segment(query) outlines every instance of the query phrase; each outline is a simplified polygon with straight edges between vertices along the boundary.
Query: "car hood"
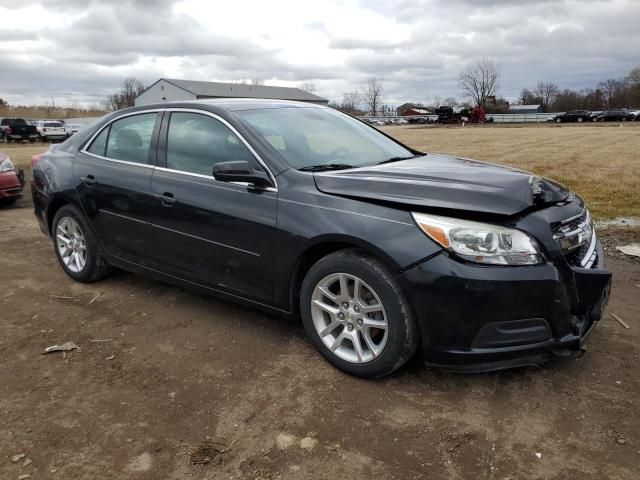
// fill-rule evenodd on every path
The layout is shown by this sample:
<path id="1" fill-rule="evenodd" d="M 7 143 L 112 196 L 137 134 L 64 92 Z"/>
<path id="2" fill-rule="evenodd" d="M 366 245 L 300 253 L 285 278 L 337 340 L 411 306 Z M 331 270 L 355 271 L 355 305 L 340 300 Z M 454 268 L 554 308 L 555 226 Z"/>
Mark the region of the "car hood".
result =
<path id="1" fill-rule="evenodd" d="M 506 215 L 512 215 L 534 206 L 559 202 L 567 198 L 570 191 L 557 183 L 537 177 L 523 171 L 484 162 L 435 154 L 430 154 L 412 159 L 368 167 L 320 173 L 314 175 L 317 188 L 323 193 L 424 207 L 443 208 Z"/>

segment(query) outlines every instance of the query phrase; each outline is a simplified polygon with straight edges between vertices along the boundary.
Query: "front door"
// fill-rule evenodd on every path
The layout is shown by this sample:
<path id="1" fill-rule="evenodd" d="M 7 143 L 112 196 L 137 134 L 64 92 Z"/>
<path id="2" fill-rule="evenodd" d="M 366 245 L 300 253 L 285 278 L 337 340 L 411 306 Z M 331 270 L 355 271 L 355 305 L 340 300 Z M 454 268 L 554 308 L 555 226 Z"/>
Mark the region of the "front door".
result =
<path id="1" fill-rule="evenodd" d="M 241 139 L 221 119 L 202 113 L 174 111 L 166 113 L 160 137 L 158 167 L 154 170 L 151 185 L 151 193 L 155 198 L 151 221 L 156 229 L 155 246 L 159 267 L 169 274 L 236 295 L 271 302 L 273 294 L 274 248 L 277 195 L 275 189 L 259 189 L 248 186 L 217 181 L 212 174 L 213 166 L 220 161 L 248 160 L 254 168 L 263 168 Z"/>
<path id="2" fill-rule="evenodd" d="M 117 120 L 108 125 L 79 153 L 74 162 L 77 190 L 81 204 L 92 224 L 104 248 L 111 254 L 123 259 L 142 265 L 147 261 L 152 243 L 152 230 L 149 219 L 153 199 L 150 195 L 150 183 L 155 160 L 155 150 L 157 134 L 160 122 L 160 114 L 153 112 L 127 116 Z"/>

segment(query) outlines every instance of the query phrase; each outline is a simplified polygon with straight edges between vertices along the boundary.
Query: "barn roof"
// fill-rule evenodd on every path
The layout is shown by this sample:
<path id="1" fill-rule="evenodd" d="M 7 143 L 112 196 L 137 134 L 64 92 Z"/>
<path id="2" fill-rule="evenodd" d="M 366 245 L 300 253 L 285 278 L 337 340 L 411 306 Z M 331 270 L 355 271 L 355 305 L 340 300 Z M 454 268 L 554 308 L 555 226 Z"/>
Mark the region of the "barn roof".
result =
<path id="1" fill-rule="evenodd" d="M 541 105 L 510 105 L 509 108 L 511 110 L 532 110 L 536 109 L 541 108 Z"/>
<path id="2" fill-rule="evenodd" d="M 197 96 L 206 97 L 245 98 L 260 98 L 290 100 L 324 103 L 328 103 L 328 100 L 298 88 L 231 83 L 200 81 L 162 78 L 167 82 L 192 93 Z"/>

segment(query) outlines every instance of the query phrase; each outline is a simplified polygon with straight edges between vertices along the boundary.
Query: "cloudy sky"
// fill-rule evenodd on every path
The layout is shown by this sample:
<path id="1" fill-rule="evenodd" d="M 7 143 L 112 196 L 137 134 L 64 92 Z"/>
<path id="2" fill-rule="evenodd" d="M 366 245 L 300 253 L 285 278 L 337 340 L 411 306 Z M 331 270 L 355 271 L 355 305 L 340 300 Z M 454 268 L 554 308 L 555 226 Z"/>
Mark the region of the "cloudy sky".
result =
<path id="1" fill-rule="evenodd" d="M 243 0 L 223 1 L 201 0 L 0 0 L 0 96 L 14 103 L 37 103 L 76 104 L 97 103 L 117 89 L 123 78 L 133 75 L 148 85 L 160 77 L 228 81 L 244 78 L 262 78 L 266 84 L 292 86 L 313 81 L 320 96 L 339 101 L 343 92 L 361 88 L 372 74 L 384 78 L 386 104 L 398 104 L 404 101 L 430 102 L 439 97 L 460 96 L 457 77 L 466 63 L 481 57 L 493 57 L 503 69 L 498 93 L 513 100 L 524 86 L 533 86 L 538 80 L 553 81 L 563 88 L 593 87 L 599 80 L 623 76 L 640 63 L 640 0 L 379 0 Z"/>

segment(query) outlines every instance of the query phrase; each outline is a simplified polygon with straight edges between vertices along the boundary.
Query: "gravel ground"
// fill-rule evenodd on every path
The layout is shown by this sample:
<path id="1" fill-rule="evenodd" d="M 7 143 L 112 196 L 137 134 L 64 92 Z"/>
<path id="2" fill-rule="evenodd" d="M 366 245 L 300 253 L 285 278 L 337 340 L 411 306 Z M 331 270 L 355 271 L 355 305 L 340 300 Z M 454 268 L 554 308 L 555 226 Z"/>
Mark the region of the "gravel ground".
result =
<path id="1" fill-rule="evenodd" d="M 542 369 L 521 369 L 498 373 L 466 376 L 426 370 L 417 360 L 384 381 L 364 381 L 343 374 L 327 364 L 305 339 L 300 324 L 126 273 L 118 273 L 103 282 L 87 285 L 72 282 L 57 265 L 50 241 L 39 232 L 27 199 L 0 213 L 0 479 L 18 479 L 27 474 L 33 479 L 224 479 L 417 478 L 446 479 L 640 479 L 640 418 L 637 414 L 640 391 L 640 264 L 616 255 L 607 258 L 614 275 L 613 295 L 608 310 L 631 325 L 627 330 L 609 316 L 601 321 L 588 342 L 588 352 L 580 359 L 561 359 Z M 82 350 L 42 355 L 45 347 L 73 340 Z"/>

